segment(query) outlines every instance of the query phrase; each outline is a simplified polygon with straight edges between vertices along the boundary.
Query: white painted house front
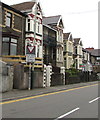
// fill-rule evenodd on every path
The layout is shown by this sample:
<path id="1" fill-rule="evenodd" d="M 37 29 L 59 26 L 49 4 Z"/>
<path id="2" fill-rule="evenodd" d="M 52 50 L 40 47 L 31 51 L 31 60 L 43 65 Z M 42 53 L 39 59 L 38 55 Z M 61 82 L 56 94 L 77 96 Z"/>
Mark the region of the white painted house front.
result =
<path id="1" fill-rule="evenodd" d="M 35 47 L 34 51 L 35 49 L 35 56 L 40 58 L 44 57 L 42 55 L 42 43 L 43 45 L 42 41 L 43 43 L 42 34 L 42 15 L 41 10 L 39 6 L 39 4 L 35 3 L 35 4 L 32 9 L 32 11 L 28 13 L 28 18 L 26 20 L 26 40 L 29 39 L 32 41 L 33 41 L 33 44 Z"/>
<path id="2" fill-rule="evenodd" d="M 83 57 L 82 49 L 83 47 L 82 42 L 80 38 L 74 38 L 74 50 L 76 57 L 74 59 L 76 60 L 74 61 L 77 69 L 82 70 L 82 66 L 81 68 L 82 64 L 82 55 Z"/>
<path id="3" fill-rule="evenodd" d="M 43 50 L 42 51 L 43 47 L 43 32 L 42 17 L 42 12 L 41 8 L 40 3 L 31 1 L 29 2 L 24 2 L 19 4 L 13 5 L 14 8 L 21 11 L 22 12 L 26 14 L 27 14 L 26 21 L 26 36 L 25 34 L 26 38 L 25 37 L 26 41 L 25 39 L 26 45 L 26 47 L 25 54 L 29 54 L 30 53 L 33 52 L 34 53 L 36 58 L 44 59 L 43 58 L 43 52 L 42 54 Z M 30 48 L 28 50 L 27 47 L 28 42 L 30 44 Z M 28 53 L 26 52 L 30 52 Z"/>

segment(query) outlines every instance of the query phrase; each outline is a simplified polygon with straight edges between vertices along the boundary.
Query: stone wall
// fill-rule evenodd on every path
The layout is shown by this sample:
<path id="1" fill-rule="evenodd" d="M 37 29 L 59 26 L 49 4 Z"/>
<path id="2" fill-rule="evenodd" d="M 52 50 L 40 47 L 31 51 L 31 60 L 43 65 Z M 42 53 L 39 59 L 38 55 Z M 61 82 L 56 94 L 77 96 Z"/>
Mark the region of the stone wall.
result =
<path id="1" fill-rule="evenodd" d="M 51 86 L 59 85 L 63 85 L 63 81 L 64 75 L 61 73 L 56 73 L 51 75 L 53 76 L 50 78 L 52 78 L 51 81 Z"/>
<path id="2" fill-rule="evenodd" d="M 62 85 L 64 85 L 65 84 L 64 75 L 65 74 L 61 73 L 61 68 L 59 67 L 52 67 L 52 70 L 53 74 L 51 76 L 51 86 Z"/>
<path id="3" fill-rule="evenodd" d="M 70 74 L 66 72 L 65 75 L 65 84 L 67 85 L 68 84 L 72 84 L 84 82 L 97 81 L 99 80 L 98 77 L 97 73 L 93 72 L 81 72 L 75 75 L 71 75 L 70 77 Z"/>

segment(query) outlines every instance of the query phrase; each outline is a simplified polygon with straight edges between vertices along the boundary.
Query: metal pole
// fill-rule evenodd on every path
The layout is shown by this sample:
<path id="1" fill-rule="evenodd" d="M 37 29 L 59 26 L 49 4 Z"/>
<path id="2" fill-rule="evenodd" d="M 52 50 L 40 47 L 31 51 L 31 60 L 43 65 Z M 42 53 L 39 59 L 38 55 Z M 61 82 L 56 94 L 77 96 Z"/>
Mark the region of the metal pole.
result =
<path id="1" fill-rule="evenodd" d="M 29 65 L 29 88 L 28 88 L 30 91 L 31 87 L 31 62 Z"/>

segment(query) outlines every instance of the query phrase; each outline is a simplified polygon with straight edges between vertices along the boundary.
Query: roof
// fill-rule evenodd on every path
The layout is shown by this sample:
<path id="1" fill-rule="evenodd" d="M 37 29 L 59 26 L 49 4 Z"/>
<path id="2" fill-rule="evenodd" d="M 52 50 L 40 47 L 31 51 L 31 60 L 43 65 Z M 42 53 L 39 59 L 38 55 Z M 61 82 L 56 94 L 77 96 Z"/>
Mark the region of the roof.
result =
<path id="1" fill-rule="evenodd" d="M 92 56 L 99 57 L 100 55 L 100 49 L 95 49 L 91 50 L 86 50 L 90 52 Z"/>
<path id="2" fill-rule="evenodd" d="M 20 11 L 21 11 L 24 10 L 22 11 L 27 10 L 32 9 L 32 8 L 35 4 L 35 2 L 22 2 L 24 3 L 15 4 L 10 6 Z"/>
<path id="3" fill-rule="evenodd" d="M 44 26 L 56 32 L 57 31 L 48 25 L 43 24 L 43 26 Z"/>
<path id="4" fill-rule="evenodd" d="M 59 15 L 55 16 L 43 17 L 43 23 L 47 25 L 53 24 L 57 24 L 61 16 L 62 15 Z"/>
<path id="5" fill-rule="evenodd" d="M 90 53 L 90 51 L 86 50 L 88 49 L 82 48 L 83 53 L 84 52 L 86 52 Z"/>
<path id="6" fill-rule="evenodd" d="M 74 45 L 75 45 L 79 44 L 80 38 L 74 38 Z"/>
<path id="7" fill-rule="evenodd" d="M 19 14 L 26 17 L 27 15 L 24 13 L 23 13 L 16 9 L 4 3 L 0 2 L 0 5 L 3 5 L 1 6 L 6 8 Z"/>
<path id="8" fill-rule="evenodd" d="M 71 33 L 63 33 L 63 37 L 64 39 L 68 39 L 70 34 Z"/>

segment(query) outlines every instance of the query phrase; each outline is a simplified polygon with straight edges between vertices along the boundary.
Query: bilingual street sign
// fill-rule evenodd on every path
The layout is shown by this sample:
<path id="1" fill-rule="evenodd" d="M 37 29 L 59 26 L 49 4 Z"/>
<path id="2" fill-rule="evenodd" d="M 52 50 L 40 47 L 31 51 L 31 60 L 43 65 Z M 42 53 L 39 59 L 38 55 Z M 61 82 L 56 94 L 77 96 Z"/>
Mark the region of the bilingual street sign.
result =
<path id="1" fill-rule="evenodd" d="M 35 62 L 35 55 L 33 54 L 26 54 L 26 62 L 30 62 L 31 63 Z"/>

